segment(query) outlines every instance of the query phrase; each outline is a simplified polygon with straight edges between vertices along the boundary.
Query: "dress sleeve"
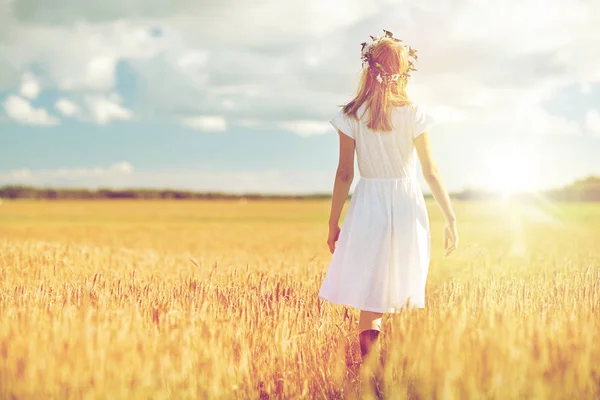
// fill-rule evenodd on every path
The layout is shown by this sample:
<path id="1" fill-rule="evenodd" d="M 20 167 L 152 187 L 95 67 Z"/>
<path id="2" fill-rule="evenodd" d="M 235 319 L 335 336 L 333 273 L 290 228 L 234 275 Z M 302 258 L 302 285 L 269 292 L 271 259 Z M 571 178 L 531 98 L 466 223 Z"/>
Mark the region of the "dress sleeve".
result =
<path id="1" fill-rule="evenodd" d="M 415 121 L 414 138 L 415 138 L 425 132 L 430 130 L 435 123 L 434 118 L 425 110 L 423 106 L 417 105 L 415 117 Z"/>
<path id="2" fill-rule="evenodd" d="M 354 139 L 352 128 L 352 124 L 349 117 L 344 114 L 343 109 L 340 109 L 338 113 L 329 121 L 333 127 L 339 130 L 346 135 Z"/>

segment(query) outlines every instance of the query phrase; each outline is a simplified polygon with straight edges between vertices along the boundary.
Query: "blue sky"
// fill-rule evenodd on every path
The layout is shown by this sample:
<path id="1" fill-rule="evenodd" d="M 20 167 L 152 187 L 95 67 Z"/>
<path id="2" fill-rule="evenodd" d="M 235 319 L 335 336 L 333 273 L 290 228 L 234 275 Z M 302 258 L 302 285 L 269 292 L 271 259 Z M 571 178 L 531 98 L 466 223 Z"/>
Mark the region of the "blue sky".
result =
<path id="1" fill-rule="evenodd" d="M 419 50 L 420 59 L 409 85 L 409 96 L 426 107 L 437 121 L 431 132 L 434 151 L 447 186 L 454 191 L 468 186 L 501 189 L 539 189 L 563 185 L 577 178 L 600 173 L 600 19 L 600 4 L 590 1 L 507 1 L 494 6 L 473 0 L 420 2 L 414 1 L 238 1 L 206 2 L 149 0 L 93 1 L 58 0 L 52 4 L 39 0 L 0 0 L 0 184 L 91 187 L 166 187 L 205 190 L 298 193 L 331 191 L 337 161 L 338 137 L 328 121 L 354 93 L 360 71 L 360 43 L 387 28 Z"/>

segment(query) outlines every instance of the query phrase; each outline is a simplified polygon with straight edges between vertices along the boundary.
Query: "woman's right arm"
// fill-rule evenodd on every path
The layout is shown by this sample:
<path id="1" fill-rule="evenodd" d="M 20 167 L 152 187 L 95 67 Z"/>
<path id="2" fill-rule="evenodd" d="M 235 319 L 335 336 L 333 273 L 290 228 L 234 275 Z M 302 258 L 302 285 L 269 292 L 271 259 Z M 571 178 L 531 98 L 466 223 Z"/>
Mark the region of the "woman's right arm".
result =
<path id="1" fill-rule="evenodd" d="M 416 137 L 414 141 L 416 149 L 422 169 L 423 175 L 431 191 L 433 196 L 443 213 L 446 220 L 444 231 L 444 246 L 447 256 L 458 247 L 458 236 L 455 216 L 448 193 L 441 179 L 440 172 L 433 158 L 430 146 L 429 136 L 428 132 L 423 132 Z"/>

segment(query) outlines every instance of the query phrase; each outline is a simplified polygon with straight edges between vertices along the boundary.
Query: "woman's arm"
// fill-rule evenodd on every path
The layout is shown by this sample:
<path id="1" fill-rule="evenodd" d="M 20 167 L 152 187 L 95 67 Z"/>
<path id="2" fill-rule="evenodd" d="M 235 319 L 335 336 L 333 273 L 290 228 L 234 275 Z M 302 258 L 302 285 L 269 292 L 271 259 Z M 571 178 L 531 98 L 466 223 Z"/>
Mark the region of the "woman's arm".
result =
<path id="1" fill-rule="evenodd" d="M 335 251 L 335 243 L 337 240 L 340 232 L 339 223 L 343 207 L 347 199 L 354 175 L 354 166 L 355 140 L 338 130 L 340 142 L 338 167 L 336 172 L 329 221 L 329 233 L 327 242 L 331 253 Z"/>
<path id="2" fill-rule="evenodd" d="M 446 220 L 446 224 L 444 228 L 444 247 L 446 251 L 446 255 L 450 254 L 458 245 L 458 237 L 456 225 L 456 220 L 454 212 L 452 208 L 449 196 L 441 178 L 440 172 L 433 158 L 430 146 L 429 136 L 428 132 L 423 132 L 415 138 L 415 145 L 422 169 L 423 175 L 431 191 L 433 196 L 443 213 Z"/>

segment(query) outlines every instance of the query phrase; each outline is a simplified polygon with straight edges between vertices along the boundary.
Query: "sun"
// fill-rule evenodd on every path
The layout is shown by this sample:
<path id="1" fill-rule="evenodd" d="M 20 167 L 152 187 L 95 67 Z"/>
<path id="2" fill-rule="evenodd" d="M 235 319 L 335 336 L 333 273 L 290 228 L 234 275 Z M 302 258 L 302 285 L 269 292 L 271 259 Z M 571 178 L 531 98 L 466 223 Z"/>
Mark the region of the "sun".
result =
<path id="1" fill-rule="evenodd" d="M 505 195 L 511 195 L 518 192 L 529 192 L 534 190 L 536 186 L 535 172 L 537 164 L 530 158 L 526 157 L 524 153 L 516 151 L 496 153 L 487 156 L 483 168 L 486 189 L 501 193 Z"/>

